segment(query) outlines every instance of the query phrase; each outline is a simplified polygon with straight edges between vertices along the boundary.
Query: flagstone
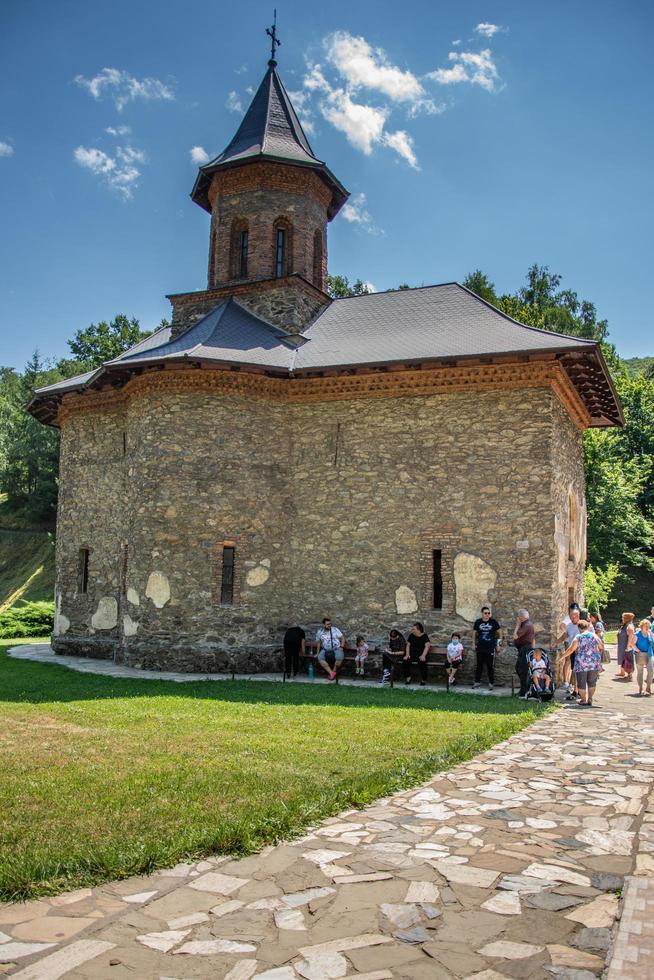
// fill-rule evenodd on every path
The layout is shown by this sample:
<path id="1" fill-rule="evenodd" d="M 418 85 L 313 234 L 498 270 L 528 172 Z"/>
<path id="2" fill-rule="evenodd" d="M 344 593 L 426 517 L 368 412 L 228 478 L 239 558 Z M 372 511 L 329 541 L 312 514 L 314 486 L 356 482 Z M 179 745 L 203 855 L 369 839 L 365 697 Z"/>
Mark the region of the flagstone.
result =
<path id="1" fill-rule="evenodd" d="M 361 883 L 388 880 L 394 877 L 390 872 L 374 872 L 373 873 L 363 874 L 354 874 L 350 875 L 344 880 L 338 884 L 349 885 Z M 333 876 L 340 878 L 343 876 Z"/>
<path id="2" fill-rule="evenodd" d="M 489 911 L 504 915 L 519 915 L 521 912 L 521 906 L 519 893 L 514 891 L 504 891 L 498 893 L 483 903 L 481 907 Z"/>
<path id="3" fill-rule="evenodd" d="M 295 964 L 296 971 L 307 980 L 336 980 L 346 975 L 348 966 L 347 961 L 341 953 L 330 951 L 312 957 Z"/>
<path id="4" fill-rule="evenodd" d="M 390 937 L 376 933 L 368 933 L 357 936 L 353 936 L 340 938 L 317 944 L 311 946 L 301 947 L 298 951 L 301 955 L 307 959 L 324 952 L 341 952 L 379 945 L 388 943 L 392 941 Z"/>
<path id="5" fill-rule="evenodd" d="M 173 951 L 173 955 L 207 955 L 247 953 L 256 952 L 256 945 L 246 942 L 240 942 L 224 939 L 212 939 L 210 940 L 198 940 L 186 942 L 183 946 Z"/>
<path id="6" fill-rule="evenodd" d="M 618 830 L 603 831 L 592 829 L 586 829 L 576 835 L 576 839 L 591 846 L 594 849 L 620 855 L 630 855 L 632 850 L 634 834 L 629 832 Z"/>
<path id="7" fill-rule="evenodd" d="M 224 980 L 249 980 L 256 972 L 258 965 L 257 960 L 253 959 L 246 959 L 237 962 L 233 968 L 225 975 Z M 159 979 L 164 980 L 164 978 Z"/>
<path id="8" fill-rule="evenodd" d="M 93 923 L 93 919 L 89 917 L 67 917 L 52 915 L 34 919 L 14 926 L 12 932 L 15 939 L 31 942 L 46 942 L 57 943 L 69 939 Z"/>
<path id="9" fill-rule="evenodd" d="M 157 894 L 158 894 L 157 890 L 142 892 L 130 895 L 121 895 L 123 901 L 133 904 L 141 904 L 146 902 Z"/>
<path id="10" fill-rule="evenodd" d="M 401 929 L 408 928 L 421 920 L 421 915 L 416 905 L 412 904 L 396 904 L 386 903 L 379 906 L 381 913 L 396 927 Z"/>
<path id="11" fill-rule="evenodd" d="M 524 870 L 523 874 L 528 877 L 534 877 L 542 880 L 555 881 L 559 881 L 582 886 L 590 886 L 590 878 L 572 871 L 567 868 L 560 865 L 555 865 L 532 863 Z"/>
<path id="12" fill-rule="evenodd" d="M 4 906 L 0 905 L 0 925 L 10 925 L 26 921 L 48 913 L 51 906 L 45 901 L 36 900 L 24 903 L 11 903 Z"/>
<path id="13" fill-rule="evenodd" d="M 77 968 L 115 947 L 112 943 L 98 940 L 78 940 L 36 962 L 13 975 L 20 980 L 57 980 Z"/>
<path id="14" fill-rule="evenodd" d="M 591 902 L 576 908 L 566 915 L 567 919 L 580 923 L 587 927 L 594 928 L 610 928 L 618 914 L 619 903 L 618 896 L 611 894 L 599 896 Z"/>
<path id="15" fill-rule="evenodd" d="M 264 972 L 257 974 L 257 978 L 261 978 L 261 980 L 292 980 L 298 976 L 292 967 L 287 966 L 283 966 L 264 971 Z"/>
<path id="16" fill-rule="evenodd" d="M 440 891 L 437 885 L 432 882 L 426 881 L 412 881 L 409 886 L 405 899 L 406 903 L 422 903 L 420 902 L 432 903 L 438 901 L 440 895 Z"/>
<path id="17" fill-rule="evenodd" d="M 170 930 L 137 936 L 137 940 L 140 944 L 161 952 L 167 952 L 184 940 L 191 930 Z"/>
<path id="18" fill-rule="evenodd" d="M 593 954 L 589 953 L 567 946 L 554 944 L 546 946 L 553 966 L 566 967 L 596 971 L 602 970 L 604 966 L 604 958 Z"/>
<path id="19" fill-rule="evenodd" d="M 208 921 L 209 917 L 207 913 L 201 912 L 197 912 L 175 918 L 168 921 L 168 926 L 170 930 L 181 929 Z"/>
<path id="20" fill-rule="evenodd" d="M 11 942 L 0 945 L 0 963 L 7 963 L 17 959 L 32 955 L 50 948 L 56 944 L 50 943 L 45 943 Z"/>
<path id="21" fill-rule="evenodd" d="M 529 943 L 515 942 L 501 940 L 496 942 L 488 944 L 479 950 L 482 955 L 495 958 L 510 959 L 523 959 L 536 955 L 544 950 L 544 946 L 537 946 Z"/>
<path id="22" fill-rule="evenodd" d="M 241 878 L 217 872 L 209 872 L 198 878 L 189 884 L 189 887 L 195 890 L 224 895 L 229 895 L 236 891 L 244 885 L 248 883 L 248 879 Z"/>
<path id="23" fill-rule="evenodd" d="M 49 899 L 49 903 L 54 907 L 68 906 L 82 901 L 89 898 L 94 894 L 91 888 L 81 888 Z"/>
<path id="24" fill-rule="evenodd" d="M 274 920 L 277 927 L 284 930 L 306 931 L 306 926 L 303 914 L 300 909 L 290 908 L 282 908 L 274 911 Z"/>
<path id="25" fill-rule="evenodd" d="M 582 900 L 573 896 L 568 896 L 555 893 L 545 892 L 525 896 L 524 902 L 527 907 L 541 909 L 547 911 L 556 912 L 578 906 Z"/>
<path id="26" fill-rule="evenodd" d="M 491 887 L 499 876 L 499 872 L 493 870 L 474 867 L 467 865 L 463 865 L 447 863 L 443 861 L 432 862 L 437 871 L 445 877 L 448 881 L 479 888 L 487 888 Z"/>

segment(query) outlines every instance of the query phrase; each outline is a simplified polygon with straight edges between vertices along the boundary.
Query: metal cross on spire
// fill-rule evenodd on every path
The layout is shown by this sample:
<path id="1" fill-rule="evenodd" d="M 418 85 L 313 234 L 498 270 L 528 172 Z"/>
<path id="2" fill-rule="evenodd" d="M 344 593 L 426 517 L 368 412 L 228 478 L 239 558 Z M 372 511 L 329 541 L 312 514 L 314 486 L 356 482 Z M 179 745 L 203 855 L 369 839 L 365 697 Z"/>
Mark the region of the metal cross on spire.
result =
<path id="1" fill-rule="evenodd" d="M 275 66 L 276 64 L 276 47 L 281 46 L 281 41 L 277 38 L 276 17 L 276 9 L 274 9 L 274 19 L 272 28 L 267 28 L 266 31 L 267 35 L 271 38 L 271 57 L 268 65 Z"/>

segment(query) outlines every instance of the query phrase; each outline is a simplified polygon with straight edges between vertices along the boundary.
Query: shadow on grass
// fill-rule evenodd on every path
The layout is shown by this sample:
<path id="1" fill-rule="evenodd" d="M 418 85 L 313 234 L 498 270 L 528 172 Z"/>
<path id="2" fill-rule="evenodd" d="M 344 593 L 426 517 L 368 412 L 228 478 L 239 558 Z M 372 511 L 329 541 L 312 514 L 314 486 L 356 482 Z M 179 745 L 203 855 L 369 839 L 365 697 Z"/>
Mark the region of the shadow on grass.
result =
<path id="1" fill-rule="evenodd" d="M 496 715 L 516 715 L 529 711 L 540 714 L 545 708 L 538 704 L 501 696 L 489 696 L 439 691 L 341 686 L 318 681 L 314 684 L 288 682 L 211 680 L 206 681 L 178 682 L 167 680 L 114 678 L 101 675 L 80 673 L 62 665 L 15 659 L 0 654 L 0 702 L 37 704 L 91 700 L 148 697 L 164 697 L 278 705 L 331 706 L 382 709 L 431 710 Z"/>

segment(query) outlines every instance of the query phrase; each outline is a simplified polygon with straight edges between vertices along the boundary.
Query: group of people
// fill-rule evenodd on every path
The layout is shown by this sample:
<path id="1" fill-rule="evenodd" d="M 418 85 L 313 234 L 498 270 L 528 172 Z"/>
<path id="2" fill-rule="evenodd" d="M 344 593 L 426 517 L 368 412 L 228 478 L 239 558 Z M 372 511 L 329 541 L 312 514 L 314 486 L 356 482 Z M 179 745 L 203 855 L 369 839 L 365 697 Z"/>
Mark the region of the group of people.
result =
<path id="1" fill-rule="evenodd" d="M 639 623 L 637 629 L 634 623 L 636 617 L 634 613 L 628 612 L 623 613 L 621 625 L 617 635 L 617 657 L 618 671 L 617 678 L 631 681 L 636 670 L 638 690 L 637 696 L 651 697 L 654 671 L 654 606 L 649 616 L 642 619 Z M 643 692 L 643 682 L 645 682 L 645 689 Z"/>
<path id="2" fill-rule="evenodd" d="M 535 647 L 535 628 L 527 609 L 518 612 L 511 638 L 517 653 L 515 669 L 520 681 L 519 696 L 526 699 L 531 696 L 551 695 L 555 681 L 564 688 L 566 699 L 591 708 L 598 678 L 610 658 L 604 643 L 605 628 L 600 619 L 572 602 L 556 642 L 563 645 L 553 673 L 546 651 Z M 634 613 L 624 613 L 618 636 L 618 678 L 630 681 L 636 671 L 639 696 L 651 696 L 654 677 L 654 606 L 650 616 L 642 619 L 636 629 Z M 411 684 L 417 671 L 421 687 L 426 684 L 431 641 L 421 622 L 415 622 L 406 637 L 396 628 L 391 629 L 386 647 L 382 652 L 382 684 L 389 683 L 394 668 L 401 665 L 406 685 Z M 473 688 L 477 688 L 486 672 L 489 690 L 495 686 L 495 660 L 497 653 L 506 641 L 504 628 L 493 616 L 489 606 L 483 606 L 473 625 L 472 649 L 476 656 Z M 326 616 L 316 634 L 317 661 L 329 681 L 336 680 L 345 658 L 345 639 L 341 630 Z M 306 633 L 300 626 L 293 626 L 286 631 L 284 642 L 287 675 L 298 674 L 300 657 L 306 653 Z M 465 651 L 460 632 L 452 632 L 446 653 L 446 670 L 450 687 L 457 684 L 457 676 L 464 663 Z M 356 638 L 355 667 L 357 675 L 364 676 L 370 647 L 362 634 Z"/>
<path id="3" fill-rule="evenodd" d="M 415 622 L 406 637 L 396 628 L 391 629 L 386 647 L 382 652 L 382 684 L 389 683 L 394 667 L 401 665 L 405 684 L 411 685 L 414 673 L 418 673 L 420 686 L 427 683 L 428 659 L 431 641 L 421 622 Z M 487 675 L 489 690 L 495 685 L 495 656 L 504 641 L 504 630 L 500 623 L 493 617 L 489 606 L 484 606 L 473 626 L 472 647 L 476 655 L 475 679 L 472 686 L 478 687 L 485 671 Z M 341 630 L 326 616 L 316 634 L 317 661 L 329 681 L 335 681 L 343 664 L 345 655 L 345 639 Z M 306 653 L 306 633 L 300 626 L 288 628 L 284 637 L 285 666 L 287 675 L 294 676 L 298 674 L 300 657 Z M 465 653 L 461 633 L 453 632 L 447 646 L 446 669 L 450 686 L 457 684 L 457 675 L 463 665 Z M 515 629 L 520 643 L 533 645 L 534 629 L 527 611 L 522 609 Z M 355 668 L 357 675 L 364 676 L 369 652 L 369 645 L 361 634 L 356 637 Z"/>

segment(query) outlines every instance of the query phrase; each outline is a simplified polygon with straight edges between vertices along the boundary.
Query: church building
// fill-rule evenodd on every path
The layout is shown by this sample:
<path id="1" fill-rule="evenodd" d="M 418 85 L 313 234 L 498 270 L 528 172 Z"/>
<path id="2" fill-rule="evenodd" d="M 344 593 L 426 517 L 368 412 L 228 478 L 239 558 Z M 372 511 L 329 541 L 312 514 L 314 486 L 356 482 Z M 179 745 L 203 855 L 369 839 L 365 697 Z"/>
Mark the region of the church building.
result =
<path id="1" fill-rule="evenodd" d="M 28 408 L 37 419 L 61 430 L 54 648 L 57 653 L 113 658 L 134 666 L 189 671 L 264 670 L 276 667 L 285 627 L 298 623 L 313 630 L 326 615 L 350 638 L 361 631 L 372 643 L 420 619 L 434 640 L 444 640 L 456 628 L 467 638 L 483 603 L 509 628 L 519 607 L 528 607 L 544 644 L 553 639 L 571 596 L 582 597 L 585 553 L 585 510 L 582 436 L 587 427 L 621 425 L 621 409 L 598 343 L 531 328 L 511 319 L 456 282 L 338 299 L 327 295 L 327 227 L 349 197 L 342 183 L 313 152 L 272 59 L 236 134 L 222 153 L 200 168 L 190 197 L 210 215 L 207 289 L 171 295 L 172 323 L 94 371 L 38 390 Z"/>

